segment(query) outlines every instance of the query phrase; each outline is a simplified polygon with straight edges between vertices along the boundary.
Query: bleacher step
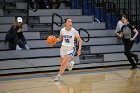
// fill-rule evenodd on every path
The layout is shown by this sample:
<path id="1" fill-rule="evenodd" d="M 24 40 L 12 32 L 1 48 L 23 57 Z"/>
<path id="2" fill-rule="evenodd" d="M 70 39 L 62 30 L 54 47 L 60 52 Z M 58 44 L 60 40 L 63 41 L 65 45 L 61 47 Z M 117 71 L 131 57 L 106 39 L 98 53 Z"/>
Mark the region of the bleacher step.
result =
<path id="1" fill-rule="evenodd" d="M 3 16 L 4 15 L 3 10 L 4 9 L 0 9 L 0 16 Z"/>
<path id="2" fill-rule="evenodd" d="M 50 16 L 54 13 L 56 13 L 62 16 L 63 15 L 67 16 L 74 15 L 72 16 L 77 15 L 82 15 L 82 10 L 80 9 L 48 9 L 50 10 L 46 9 L 39 9 L 35 12 L 34 12 L 30 10 L 29 11 L 29 16 Z"/>
<path id="3" fill-rule="evenodd" d="M 0 32 L 7 32 L 10 28 L 12 24 L 0 24 Z M 23 31 L 28 31 L 27 28 L 27 24 L 23 24 Z"/>
<path id="4" fill-rule="evenodd" d="M 104 46 L 92 46 L 91 45 L 90 50 L 92 54 L 97 53 L 104 53 L 102 54 L 110 53 L 114 53 L 118 52 L 116 53 L 121 52 L 123 53 L 124 51 L 124 45 L 106 45 Z M 134 44 L 133 49 L 132 47 L 131 51 L 140 51 L 140 46 L 139 48 L 140 44 Z"/>
<path id="5" fill-rule="evenodd" d="M 4 16 L 27 16 L 27 10 L 19 9 L 14 10 L 16 9 L 6 9 L 8 10 L 4 10 L 3 13 Z"/>
<path id="6" fill-rule="evenodd" d="M 127 60 L 126 55 L 125 57 L 124 53 L 114 53 L 112 54 L 103 54 L 104 56 L 104 60 L 105 62 L 110 61 L 118 61 Z M 133 52 L 139 56 L 139 60 L 140 58 L 140 52 Z"/>
<path id="7" fill-rule="evenodd" d="M 1 65 L 0 66 L 0 70 L 13 69 L 22 68 L 26 68 L 33 67 L 31 68 L 40 67 L 45 67 L 46 66 L 47 67 L 52 66 L 56 66 L 60 65 L 59 62 L 60 57 L 53 57 L 51 58 L 43 58 L 29 59 L 20 59 L 10 60 L 0 61 Z M 75 56 L 73 60 L 75 61 L 75 64 L 79 64 L 80 63 L 79 58 L 80 57 Z"/>
<path id="8" fill-rule="evenodd" d="M 31 31 L 46 31 L 51 30 L 51 24 L 40 24 L 34 23 L 36 24 L 29 24 L 28 26 L 28 30 Z"/>
<path id="9" fill-rule="evenodd" d="M 90 29 L 94 30 L 97 29 L 95 30 L 99 29 L 102 30 L 100 29 L 105 29 L 105 23 L 73 23 L 73 27 L 76 29 L 82 28 L 88 30 L 92 30 Z M 63 26 L 64 28 L 64 24 L 62 27 L 58 27 L 58 26 L 54 24 L 54 26 L 53 30 L 60 30 Z"/>
<path id="10" fill-rule="evenodd" d="M 103 62 L 104 60 L 103 59 L 103 55 L 81 55 L 80 58 L 80 62 L 83 63 L 88 63 L 99 62 Z"/>
<path id="11" fill-rule="evenodd" d="M 93 16 L 60 16 L 64 19 L 67 18 L 71 18 L 73 23 L 80 22 L 93 22 L 94 18 Z M 50 16 L 46 16 L 48 17 L 39 17 L 40 19 L 40 23 L 52 23 L 52 17 Z M 55 17 L 54 20 L 56 22 L 60 23 L 61 21 L 59 17 Z"/>
<path id="12" fill-rule="evenodd" d="M 0 70 L 0 75 L 8 74 L 17 73 L 22 73 L 35 72 L 39 72 L 50 71 L 54 71 L 59 70 L 60 66 L 51 66 L 47 67 L 44 67 L 30 68 L 14 69 L 6 70 Z M 97 62 L 93 63 L 95 62 L 91 63 L 89 63 L 85 64 L 87 63 L 81 64 L 75 64 L 73 69 L 79 68 L 77 69 L 82 68 L 89 68 L 93 67 L 91 68 L 98 67 L 103 67 L 110 66 L 125 65 L 129 65 L 129 62 L 127 61 L 120 61 L 118 62 L 109 62 L 103 63 Z"/>
<path id="13" fill-rule="evenodd" d="M 1 51 L 0 53 L 1 57 L 0 55 L 0 60 L 5 60 L 14 59 L 18 59 L 33 58 L 47 57 L 51 57 L 58 56 L 60 55 L 59 50 L 59 48 L 49 48 L 45 49 L 40 49 L 28 50 L 30 51 L 26 50 L 20 51 L 11 50 L 7 52 L 8 51 Z"/>

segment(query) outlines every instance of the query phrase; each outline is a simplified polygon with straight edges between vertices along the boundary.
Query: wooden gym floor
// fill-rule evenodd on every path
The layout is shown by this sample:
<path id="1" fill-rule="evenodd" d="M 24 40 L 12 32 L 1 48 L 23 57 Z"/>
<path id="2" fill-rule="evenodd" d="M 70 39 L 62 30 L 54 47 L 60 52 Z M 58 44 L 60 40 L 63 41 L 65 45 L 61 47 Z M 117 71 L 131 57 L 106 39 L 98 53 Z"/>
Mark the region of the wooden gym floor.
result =
<path id="1" fill-rule="evenodd" d="M 60 82 L 54 82 L 54 78 L 57 74 L 57 72 L 50 72 L 34 74 L 30 74 L 6 76 L 1 76 L 0 79 L 0 93 L 140 93 L 140 68 L 133 70 L 128 69 L 131 67 L 127 66 L 124 66 L 126 67 L 119 67 L 107 68 L 93 69 L 75 70 L 71 72 L 66 71 Z"/>

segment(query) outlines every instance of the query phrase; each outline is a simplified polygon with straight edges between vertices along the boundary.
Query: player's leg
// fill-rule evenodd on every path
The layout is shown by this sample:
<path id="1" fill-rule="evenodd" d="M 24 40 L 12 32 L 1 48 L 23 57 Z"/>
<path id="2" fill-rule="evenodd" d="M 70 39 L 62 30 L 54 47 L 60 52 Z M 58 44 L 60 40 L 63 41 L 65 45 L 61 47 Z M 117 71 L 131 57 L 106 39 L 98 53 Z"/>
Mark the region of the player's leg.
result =
<path id="1" fill-rule="evenodd" d="M 73 68 L 74 66 L 74 62 L 75 63 L 73 59 L 76 52 L 76 48 L 74 46 L 70 51 L 72 52 L 68 52 L 67 54 L 72 56 L 72 59 L 69 63 L 68 69 L 70 72 Z M 71 50 L 72 50 L 73 51 L 71 51 Z"/>
<path id="2" fill-rule="evenodd" d="M 67 51 L 69 51 L 69 48 L 67 48 L 63 46 L 60 48 L 60 52 L 61 58 L 60 57 L 61 64 L 63 64 L 62 61 L 66 56 L 67 54 L 68 56 Z M 70 66 L 70 63 L 68 61 L 65 66 L 66 66 L 66 68 Z"/>
<path id="3" fill-rule="evenodd" d="M 72 59 L 69 63 L 68 70 L 71 71 L 72 71 L 73 67 L 74 67 L 74 63 L 75 63 Z"/>
<path id="4" fill-rule="evenodd" d="M 60 62 L 61 64 L 59 73 L 55 79 L 55 81 L 59 80 L 59 78 L 60 78 L 63 73 L 64 75 L 64 72 L 67 66 L 68 68 L 68 70 L 71 71 L 74 65 L 74 61 L 72 61 L 74 55 L 76 50 L 75 48 L 71 48 L 63 47 L 63 45 L 60 49 L 60 56 L 61 54 Z"/>
<path id="5" fill-rule="evenodd" d="M 72 56 L 68 55 L 67 54 L 63 60 L 62 60 L 60 69 L 59 73 L 61 76 L 64 72 L 66 67 L 70 65 L 69 61 L 70 62 L 72 58 Z"/>
<path id="6" fill-rule="evenodd" d="M 68 55 L 67 55 L 62 59 L 61 57 L 60 61 L 61 59 L 61 64 L 59 73 L 54 80 L 56 81 L 60 80 L 60 78 L 64 73 L 66 67 L 72 58 L 72 56 Z"/>
<path id="7" fill-rule="evenodd" d="M 59 61 L 60 63 L 61 66 L 63 58 L 61 56 Z M 66 65 L 66 67 L 69 67 L 71 64 L 68 62 Z"/>
<path id="8" fill-rule="evenodd" d="M 54 80 L 57 81 L 60 79 L 61 74 L 58 74 Z M 59 61 L 61 66 L 63 58 L 64 57 L 60 57 Z"/>
<path id="9" fill-rule="evenodd" d="M 62 74 L 61 74 L 64 69 L 65 71 L 66 66 L 70 65 L 66 62 L 64 65 L 64 61 L 63 61 L 65 57 L 66 59 L 66 48 L 62 46 L 61 45 L 60 52 L 61 57 L 60 60 L 60 66 L 61 64 L 59 73 L 54 80 L 57 81 L 58 81 L 60 77 Z M 64 66 L 65 64 L 65 68 Z M 63 71 L 63 73 L 64 73 L 64 72 Z"/>

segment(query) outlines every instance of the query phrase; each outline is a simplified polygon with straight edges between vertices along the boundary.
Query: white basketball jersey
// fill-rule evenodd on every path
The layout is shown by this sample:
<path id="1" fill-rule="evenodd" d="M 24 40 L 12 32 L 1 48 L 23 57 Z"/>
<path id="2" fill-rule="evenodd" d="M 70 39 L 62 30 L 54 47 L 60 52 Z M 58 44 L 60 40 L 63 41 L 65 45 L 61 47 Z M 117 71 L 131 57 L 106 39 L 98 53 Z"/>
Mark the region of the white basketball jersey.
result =
<path id="1" fill-rule="evenodd" d="M 79 36 L 78 30 L 77 32 L 73 27 L 72 27 L 70 31 L 67 31 L 65 28 L 65 27 L 60 30 L 60 35 L 64 36 L 63 37 L 62 45 L 66 46 L 70 46 L 74 47 L 74 41 L 75 37 Z"/>

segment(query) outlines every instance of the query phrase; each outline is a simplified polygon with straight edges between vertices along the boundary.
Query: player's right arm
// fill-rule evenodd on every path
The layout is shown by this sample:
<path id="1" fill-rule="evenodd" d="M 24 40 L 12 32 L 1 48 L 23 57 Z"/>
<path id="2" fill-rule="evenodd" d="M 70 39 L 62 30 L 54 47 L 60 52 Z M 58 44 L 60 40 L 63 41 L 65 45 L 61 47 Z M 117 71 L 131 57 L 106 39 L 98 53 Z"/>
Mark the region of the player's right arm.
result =
<path id="1" fill-rule="evenodd" d="M 59 38 L 56 39 L 56 43 L 62 41 L 63 37 L 64 36 L 60 35 Z"/>
<path id="2" fill-rule="evenodd" d="M 61 34 L 58 38 L 57 37 L 55 41 L 52 45 L 52 46 L 57 45 L 55 44 L 59 42 L 62 41 L 63 37 Z"/>
<path id="3" fill-rule="evenodd" d="M 59 37 L 56 39 L 56 43 L 62 41 L 63 40 L 63 36 L 62 32 L 63 30 L 61 28 L 60 33 Z"/>

